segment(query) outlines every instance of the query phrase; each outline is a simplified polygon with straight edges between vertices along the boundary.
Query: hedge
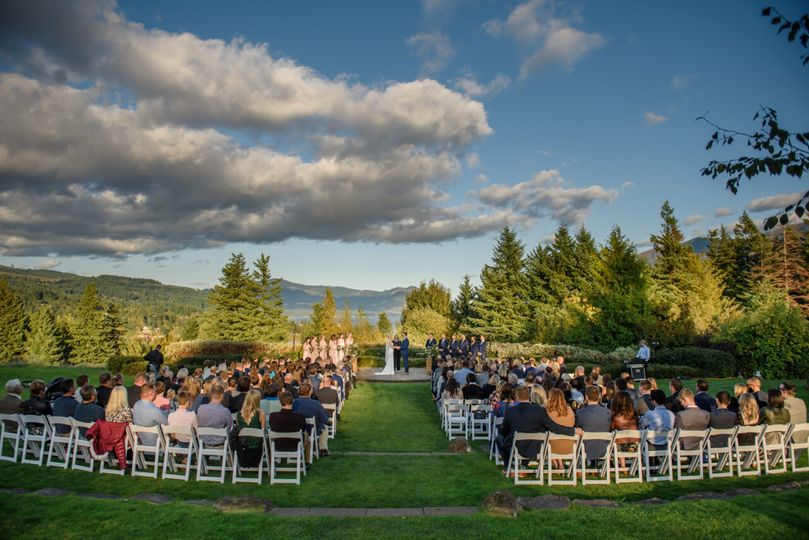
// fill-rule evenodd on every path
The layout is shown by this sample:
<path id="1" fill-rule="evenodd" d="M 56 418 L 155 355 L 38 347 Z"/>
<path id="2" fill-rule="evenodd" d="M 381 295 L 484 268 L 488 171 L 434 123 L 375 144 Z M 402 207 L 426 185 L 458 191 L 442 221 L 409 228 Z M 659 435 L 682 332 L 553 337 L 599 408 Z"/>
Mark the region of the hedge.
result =
<path id="1" fill-rule="evenodd" d="M 282 356 L 287 356 L 298 350 L 301 345 L 297 343 L 294 351 L 291 343 L 283 342 L 244 342 L 210 340 L 176 341 L 166 346 L 163 352 L 165 359 L 172 363 L 176 363 L 192 357 L 223 358 L 240 358 L 245 356 L 250 358 L 263 357 L 276 358 Z"/>
<path id="2" fill-rule="evenodd" d="M 650 366 L 657 364 L 691 367 L 697 370 L 697 376 L 730 377 L 734 376 L 740 371 L 736 359 L 732 354 L 719 350 L 697 347 L 678 347 L 680 348 L 664 349 L 657 351 Z"/>
<path id="3" fill-rule="evenodd" d="M 123 373 L 125 366 L 130 364 L 144 361 L 142 357 L 136 356 L 114 355 L 107 359 L 107 368 L 109 372 L 113 374 L 118 373 Z"/>

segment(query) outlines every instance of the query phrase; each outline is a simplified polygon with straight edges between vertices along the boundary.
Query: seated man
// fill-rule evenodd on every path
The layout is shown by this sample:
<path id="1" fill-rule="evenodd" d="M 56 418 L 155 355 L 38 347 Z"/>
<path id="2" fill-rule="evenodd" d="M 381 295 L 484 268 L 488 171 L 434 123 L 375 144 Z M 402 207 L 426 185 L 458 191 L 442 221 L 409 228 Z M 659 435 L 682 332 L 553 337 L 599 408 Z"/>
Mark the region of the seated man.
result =
<path id="1" fill-rule="evenodd" d="M 188 410 L 191 403 L 190 393 L 185 390 L 181 390 L 177 396 L 177 409 L 168 415 L 168 426 L 174 426 L 189 427 L 194 428 L 198 427 L 197 416 L 195 412 Z M 179 447 L 186 448 L 189 446 L 190 440 L 189 436 L 177 433 L 174 437 Z"/>
<path id="2" fill-rule="evenodd" d="M 127 388 L 128 402 L 129 407 L 133 408 L 137 401 L 141 400 L 141 387 L 148 382 L 147 378 L 145 373 L 138 373 L 135 377 L 133 386 Z"/>
<path id="3" fill-rule="evenodd" d="M 716 403 L 716 407 L 710 414 L 709 427 L 716 429 L 730 429 L 736 426 L 739 422 L 738 415 L 728 409 L 731 400 L 728 392 L 724 391 L 717 392 Z M 711 445 L 722 446 L 726 444 L 728 436 L 711 436 Z"/>
<path id="4" fill-rule="evenodd" d="M 150 383 L 146 383 L 140 387 L 141 398 L 137 401 L 132 409 L 133 424 L 137 426 L 148 427 L 152 427 L 158 425 L 163 425 L 167 423 L 166 413 L 155 406 L 154 401 L 156 394 L 154 385 Z M 143 445 L 154 445 L 158 436 L 151 434 L 140 434 L 139 438 Z"/>
<path id="5" fill-rule="evenodd" d="M 484 399 L 483 390 L 481 386 L 477 382 L 477 378 L 475 374 L 469 371 L 466 378 L 466 384 L 462 388 L 463 399 L 466 400 L 475 399 L 480 400 Z"/>
<path id="6" fill-rule="evenodd" d="M 695 397 L 695 402 L 698 407 L 706 412 L 710 413 L 717 407 L 716 400 L 708 393 L 709 383 L 703 379 L 698 379 L 696 386 L 698 391 Z"/>
<path id="7" fill-rule="evenodd" d="M 684 409 L 676 414 L 674 427 L 681 430 L 704 430 L 709 426 L 710 420 L 710 414 L 697 406 L 695 402 L 693 392 L 689 389 L 683 389 L 680 393 L 679 399 L 683 408 Z M 686 450 L 692 450 L 698 448 L 700 443 L 699 439 L 692 437 L 681 439 L 682 448 Z"/>
<path id="8" fill-rule="evenodd" d="M 572 436 L 577 433 L 583 433 L 582 428 L 577 428 L 562 426 L 551 420 L 546 409 L 530 402 L 530 390 L 526 387 L 521 386 L 516 391 L 517 405 L 506 410 L 497 440 L 504 463 L 508 463 L 515 432 L 526 433 L 543 433 L 547 430 L 554 433 Z M 523 457 L 534 460 L 539 452 L 539 441 L 523 441 L 518 447 L 519 452 Z"/>
<path id="9" fill-rule="evenodd" d="M 316 433 L 319 438 L 319 442 L 321 451 L 321 456 L 329 456 L 328 445 L 328 431 L 326 427 L 331 425 L 329 418 L 324 409 L 321 403 L 311 398 L 312 392 L 312 386 L 306 381 L 300 385 L 299 398 L 294 401 L 292 410 L 301 414 L 307 418 L 314 418 L 316 423 Z"/>
<path id="10" fill-rule="evenodd" d="M 640 417 L 639 425 L 640 429 L 645 429 L 651 431 L 669 431 L 674 428 L 675 416 L 666 406 L 666 395 L 662 390 L 656 389 L 650 392 L 650 398 L 654 406 Z M 666 443 L 666 436 L 656 436 L 648 441 L 651 446 L 662 450 Z"/>
<path id="11" fill-rule="evenodd" d="M 269 425 L 271 431 L 281 433 L 289 433 L 306 432 L 307 426 L 305 416 L 299 413 L 293 411 L 293 404 L 295 400 L 290 392 L 282 391 L 279 395 L 279 400 L 282 410 L 269 414 Z M 276 449 L 280 451 L 294 451 L 296 448 L 296 441 L 289 439 L 280 439 L 275 442 Z"/>
<path id="12" fill-rule="evenodd" d="M 83 401 L 80 394 L 80 390 L 89 382 L 89 376 L 85 374 L 77 376 L 75 382 L 75 386 L 76 390 L 74 394 L 74 398 L 77 402 L 78 405 Z"/>
<path id="13" fill-rule="evenodd" d="M 54 401 L 52 407 L 54 416 L 65 417 L 73 417 L 78 404 L 74 396 L 75 392 L 75 387 L 73 379 L 63 379 L 60 384 L 60 388 L 62 395 Z M 70 432 L 70 427 L 62 425 L 57 425 L 56 429 L 57 433 L 64 434 Z"/>
<path id="14" fill-rule="evenodd" d="M 754 395 L 757 401 L 759 408 L 764 407 L 768 405 L 768 393 L 761 389 L 761 379 L 756 376 L 751 376 L 747 381 L 748 388 L 750 393 Z"/>
<path id="15" fill-rule="evenodd" d="M 642 416 L 647 412 L 655 407 L 655 405 L 651 398 L 652 384 L 647 378 L 639 384 L 640 391 L 640 395 L 636 401 L 635 399 L 635 408 L 638 415 Z"/>
<path id="16" fill-rule="evenodd" d="M 219 384 L 214 384 L 210 390 L 210 402 L 200 406 L 197 412 L 197 425 L 201 428 L 205 427 L 225 429 L 229 432 L 233 429 L 233 419 L 229 410 L 222 405 L 224 390 L 223 386 Z M 223 445 L 225 440 L 223 436 L 209 435 L 199 437 L 203 443 L 209 446 L 219 446 Z"/>
<path id="17" fill-rule="evenodd" d="M 20 379 L 10 379 L 5 385 L 6 395 L 0 402 L 0 414 L 8 414 L 12 415 L 21 413 L 23 409 L 22 405 L 23 403 L 22 395 L 23 391 L 23 386 Z M 5 426 L 9 429 L 16 429 L 16 424 L 12 422 L 8 422 Z"/>
<path id="18" fill-rule="evenodd" d="M 339 400 L 339 393 L 333 386 L 333 382 L 330 376 L 326 375 L 321 382 L 320 387 L 315 394 L 315 398 L 322 404 L 338 405 Z"/>
<path id="19" fill-rule="evenodd" d="M 591 432 L 606 433 L 610 432 L 612 417 L 611 411 L 600 405 L 601 399 L 601 391 L 599 387 L 591 386 L 586 388 L 585 392 L 586 400 L 586 406 L 579 408 L 576 412 L 575 427 L 579 427 L 586 432 Z M 591 464 L 599 458 L 603 457 L 606 451 L 608 443 L 605 441 L 586 441 L 584 449 Z"/>
<path id="20" fill-rule="evenodd" d="M 105 410 L 96 404 L 96 390 L 91 385 L 87 384 L 81 388 L 80 393 L 82 401 L 76 408 L 74 413 L 74 417 L 77 421 L 89 423 L 94 423 L 96 420 L 105 418 Z M 80 431 L 83 436 L 86 429 L 82 428 Z"/>

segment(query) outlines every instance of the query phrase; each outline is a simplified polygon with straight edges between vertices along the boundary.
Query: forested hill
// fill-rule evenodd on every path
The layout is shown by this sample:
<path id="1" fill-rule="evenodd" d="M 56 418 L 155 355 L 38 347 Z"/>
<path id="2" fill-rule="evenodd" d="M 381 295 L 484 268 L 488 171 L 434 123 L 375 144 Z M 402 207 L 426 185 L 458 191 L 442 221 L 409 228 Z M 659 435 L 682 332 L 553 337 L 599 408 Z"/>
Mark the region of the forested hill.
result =
<path id="1" fill-rule="evenodd" d="M 107 275 L 91 277 L 49 270 L 21 269 L 0 265 L 0 278 L 21 295 L 28 311 L 33 310 L 35 306 L 44 303 L 52 305 L 57 314 L 69 312 L 78 302 L 85 286 L 90 280 L 94 280 L 103 299 L 116 301 L 124 311 L 128 323 L 134 326 L 142 324 L 164 328 L 173 326 L 177 319 L 204 310 L 207 304 L 208 291 L 163 284 L 155 280 Z M 341 310 L 346 300 L 354 313 L 360 307 L 372 318 L 382 311 L 397 317 L 404 305 L 404 297 L 410 288 L 396 288 L 383 291 L 360 290 L 342 287 L 332 287 L 336 305 Z M 310 286 L 282 280 L 282 296 L 286 314 L 297 321 L 310 316 L 312 303 L 321 301 L 327 286 Z"/>

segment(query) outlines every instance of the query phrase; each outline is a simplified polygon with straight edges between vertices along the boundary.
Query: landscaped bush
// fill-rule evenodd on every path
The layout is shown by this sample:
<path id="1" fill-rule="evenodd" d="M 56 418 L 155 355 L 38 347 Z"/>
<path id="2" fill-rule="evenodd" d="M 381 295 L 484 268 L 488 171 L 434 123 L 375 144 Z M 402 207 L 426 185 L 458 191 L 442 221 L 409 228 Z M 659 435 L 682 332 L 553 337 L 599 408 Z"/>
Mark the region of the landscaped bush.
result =
<path id="1" fill-rule="evenodd" d="M 702 377 L 708 377 L 713 376 L 708 373 L 704 372 L 697 368 L 691 366 L 659 364 L 650 364 L 647 368 L 647 376 L 659 379 L 669 379 L 673 377 L 684 378 L 684 379 Z"/>
<path id="2" fill-rule="evenodd" d="M 715 377 L 729 377 L 738 374 L 736 358 L 727 352 L 711 349 L 696 347 L 681 347 L 679 348 L 663 349 L 656 352 L 650 367 L 660 364 L 674 366 L 685 366 L 696 369 L 696 376 Z"/>
<path id="3" fill-rule="evenodd" d="M 132 375 L 143 372 L 146 372 L 148 367 L 148 361 L 143 360 L 139 360 L 124 364 L 120 372 L 127 375 Z"/>
<path id="4" fill-rule="evenodd" d="M 108 358 L 107 363 L 107 368 L 110 373 L 124 373 L 125 366 L 134 363 L 144 361 L 142 357 L 134 356 L 116 355 Z"/>
<path id="5" fill-rule="evenodd" d="M 166 346 L 163 352 L 165 357 L 169 362 L 174 363 L 193 357 L 208 357 L 217 358 L 243 356 L 251 358 L 263 357 L 274 358 L 293 354 L 292 344 L 284 342 L 246 342 L 202 340 L 174 342 Z M 300 344 L 297 344 L 295 353 L 299 350 Z"/>
<path id="6" fill-rule="evenodd" d="M 599 351 L 570 345 L 531 343 L 490 343 L 488 347 L 488 356 L 502 358 L 533 357 L 538 359 L 543 357 L 552 358 L 558 356 L 563 356 L 568 364 L 580 364 L 603 365 L 607 360 L 607 355 Z"/>

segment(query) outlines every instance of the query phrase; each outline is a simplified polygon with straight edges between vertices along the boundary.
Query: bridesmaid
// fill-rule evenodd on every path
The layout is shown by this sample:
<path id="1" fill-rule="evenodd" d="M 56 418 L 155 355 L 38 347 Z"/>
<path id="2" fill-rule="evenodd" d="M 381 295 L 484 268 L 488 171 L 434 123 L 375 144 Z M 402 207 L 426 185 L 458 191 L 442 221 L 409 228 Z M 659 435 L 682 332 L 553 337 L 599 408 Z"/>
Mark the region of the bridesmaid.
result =
<path id="1" fill-rule="evenodd" d="M 320 356 L 320 352 L 319 343 L 316 336 L 314 336 L 310 338 L 311 346 L 311 355 L 310 357 L 312 362 L 316 361 L 316 359 Z"/>
<path id="2" fill-rule="evenodd" d="M 337 343 L 337 360 L 332 362 L 335 363 L 339 362 L 340 366 L 343 363 L 345 355 L 346 346 L 345 335 L 340 333 Z"/>
<path id="3" fill-rule="evenodd" d="M 321 360 L 325 360 L 328 356 L 328 344 L 326 340 L 325 336 L 321 335 L 320 337 L 319 346 Z"/>
<path id="4" fill-rule="evenodd" d="M 338 354 L 338 343 L 337 339 L 335 335 L 331 335 L 329 342 L 329 357 L 330 363 L 336 362 Z"/>
<path id="5" fill-rule="evenodd" d="M 311 358 L 312 354 L 311 338 L 307 338 L 303 343 L 302 352 L 303 359 L 305 362 L 307 358 Z"/>

